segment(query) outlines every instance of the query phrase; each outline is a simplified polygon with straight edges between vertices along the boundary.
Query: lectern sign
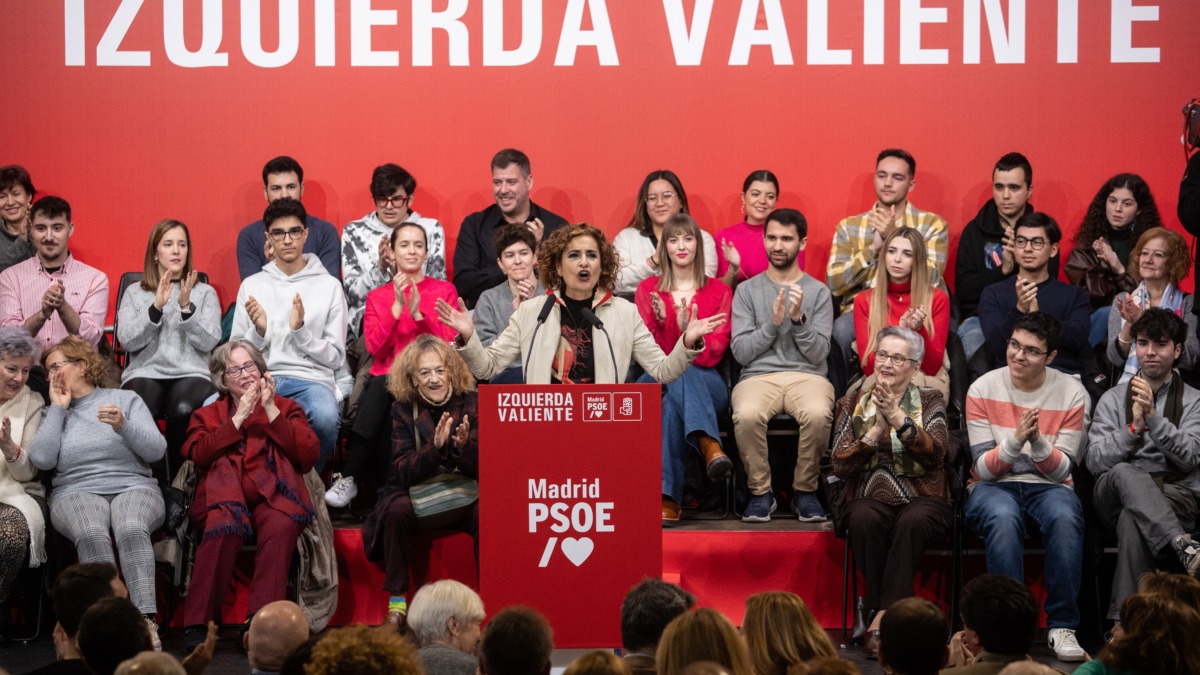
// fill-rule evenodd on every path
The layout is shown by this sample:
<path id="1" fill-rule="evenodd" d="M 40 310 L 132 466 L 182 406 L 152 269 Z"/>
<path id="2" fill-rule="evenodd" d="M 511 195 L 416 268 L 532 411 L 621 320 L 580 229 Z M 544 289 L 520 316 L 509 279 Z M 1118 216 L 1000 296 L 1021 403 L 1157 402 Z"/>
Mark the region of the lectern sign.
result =
<path id="1" fill-rule="evenodd" d="M 557 648 L 620 646 L 619 608 L 625 592 L 644 577 L 661 574 L 661 521 L 659 512 L 661 488 L 661 389 L 660 385 L 486 386 L 480 387 L 480 561 L 481 593 L 490 614 L 512 603 L 533 606 L 551 619 Z"/>

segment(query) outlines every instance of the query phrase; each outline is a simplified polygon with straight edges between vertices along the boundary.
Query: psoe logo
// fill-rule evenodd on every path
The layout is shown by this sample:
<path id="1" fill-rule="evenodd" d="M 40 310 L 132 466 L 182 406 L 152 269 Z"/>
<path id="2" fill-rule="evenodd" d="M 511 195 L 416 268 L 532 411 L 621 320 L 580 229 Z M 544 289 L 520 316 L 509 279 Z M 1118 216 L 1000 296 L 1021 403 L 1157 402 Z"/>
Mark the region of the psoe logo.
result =
<path id="1" fill-rule="evenodd" d="M 613 421 L 612 394 L 606 393 L 585 393 L 582 397 L 582 401 L 584 408 L 583 419 L 589 422 L 606 421 Z"/>
<path id="2" fill-rule="evenodd" d="M 548 483 L 546 479 L 529 479 L 528 527 L 531 534 L 538 534 L 541 526 L 546 525 L 552 534 L 548 537 L 538 564 L 540 568 L 548 567 L 557 550 L 572 564 L 578 568 L 589 559 L 596 546 L 590 533 L 609 533 L 615 531 L 612 522 L 613 501 L 600 501 L 600 486 L 598 478 L 576 481 L 569 479 L 560 484 Z M 585 500 L 570 504 L 565 501 L 548 501 L 557 499 Z M 575 536 L 558 537 L 568 533 Z"/>
<path id="3" fill-rule="evenodd" d="M 642 396 L 640 392 L 617 392 L 615 393 L 585 393 L 582 398 L 583 409 L 583 420 L 591 422 L 631 422 L 642 421 Z"/>

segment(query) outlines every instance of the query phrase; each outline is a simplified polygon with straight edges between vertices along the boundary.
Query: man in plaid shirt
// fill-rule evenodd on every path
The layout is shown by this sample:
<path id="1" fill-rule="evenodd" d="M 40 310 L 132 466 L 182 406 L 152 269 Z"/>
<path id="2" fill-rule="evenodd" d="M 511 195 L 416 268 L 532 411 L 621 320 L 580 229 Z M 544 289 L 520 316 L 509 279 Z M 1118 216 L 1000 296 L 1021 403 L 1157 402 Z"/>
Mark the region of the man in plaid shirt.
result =
<path id="1" fill-rule="evenodd" d="M 946 290 L 943 274 L 946 266 L 948 242 L 948 223 L 938 215 L 917 209 L 907 199 L 908 193 L 914 188 L 916 164 L 911 154 L 901 149 L 884 149 L 877 157 L 874 183 L 877 200 L 870 211 L 846 218 L 837 224 L 827 268 L 826 281 L 841 312 L 834 325 L 833 340 L 844 352 L 848 363 L 852 359 L 851 345 L 854 341 L 853 300 L 858 293 L 873 288 L 876 276 L 876 267 L 885 239 L 897 228 L 906 226 L 919 230 L 926 242 L 932 282 L 939 288 Z"/>

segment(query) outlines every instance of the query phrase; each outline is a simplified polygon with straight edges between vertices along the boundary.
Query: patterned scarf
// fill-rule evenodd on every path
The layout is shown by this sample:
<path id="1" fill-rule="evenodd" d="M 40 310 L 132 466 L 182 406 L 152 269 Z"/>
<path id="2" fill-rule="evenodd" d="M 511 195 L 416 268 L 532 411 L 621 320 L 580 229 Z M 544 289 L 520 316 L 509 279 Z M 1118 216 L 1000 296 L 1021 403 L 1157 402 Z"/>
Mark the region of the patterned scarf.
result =
<path id="1" fill-rule="evenodd" d="M 1183 292 L 1173 284 L 1168 284 L 1159 303 L 1158 308 L 1169 310 L 1181 317 L 1183 303 L 1187 294 Z M 1133 345 L 1129 345 L 1129 353 L 1121 376 L 1118 384 L 1126 383 L 1139 371 L 1139 365 L 1135 350 Z M 1129 296 L 1143 309 L 1151 307 L 1150 295 L 1143 280 Z M 1126 320 L 1121 318 L 1121 331 L 1125 327 Z"/>
<path id="2" fill-rule="evenodd" d="M 876 409 L 873 399 L 874 384 L 862 392 L 855 406 L 852 421 L 855 438 L 862 438 L 875 423 Z M 907 452 L 898 437 L 897 431 L 893 429 L 889 433 L 891 443 L 893 466 L 892 472 L 897 476 L 903 477 L 924 475 L 926 469 Z M 923 428 L 923 411 L 919 387 L 910 383 L 898 402 L 898 406 L 919 428 Z M 877 452 L 862 469 L 865 473 L 879 468 L 879 455 Z"/>

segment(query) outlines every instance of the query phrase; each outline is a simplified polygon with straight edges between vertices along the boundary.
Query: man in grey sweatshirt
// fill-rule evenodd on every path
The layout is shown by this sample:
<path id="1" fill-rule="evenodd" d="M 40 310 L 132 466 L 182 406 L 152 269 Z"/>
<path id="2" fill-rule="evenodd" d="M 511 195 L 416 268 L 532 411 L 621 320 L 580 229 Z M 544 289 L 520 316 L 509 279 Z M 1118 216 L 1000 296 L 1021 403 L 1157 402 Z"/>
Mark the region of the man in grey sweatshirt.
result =
<path id="1" fill-rule="evenodd" d="M 804 215 L 793 209 L 777 209 L 767 216 L 763 237 L 770 264 L 767 270 L 738 285 L 733 302 L 732 349 L 734 357 L 744 368 L 731 396 L 737 446 L 746 468 L 751 498 L 742 520 L 748 522 L 767 522 L 776 507 L 771 481 L 766 434 L 767 423 L 778 413 L 787 412 L 800 426 L 797 459 L 793 480 L 793 507 L 801 521 L 816 522 L 828 519 L 817 496 L 820 456 L 828 445 L 835 391 L 826 376 L 833 317 L 830 289 L 801 270 L 796 258 L 807 242 L 807 223 Z"/>

